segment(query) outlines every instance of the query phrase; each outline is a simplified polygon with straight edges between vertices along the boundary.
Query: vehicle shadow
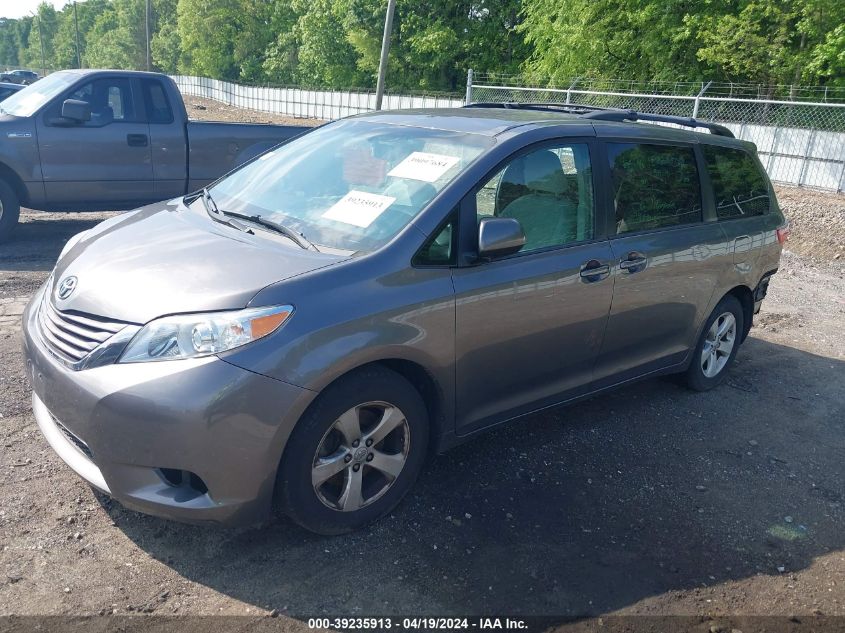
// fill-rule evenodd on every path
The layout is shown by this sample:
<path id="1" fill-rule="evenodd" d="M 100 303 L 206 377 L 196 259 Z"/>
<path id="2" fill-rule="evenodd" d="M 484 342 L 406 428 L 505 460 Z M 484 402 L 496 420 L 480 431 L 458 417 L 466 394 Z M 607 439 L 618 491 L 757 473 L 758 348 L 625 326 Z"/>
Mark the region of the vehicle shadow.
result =
<path id="1" fill-rule="evenodd" d="M 516 614 L 573 617 L 604 613 L 674 590 L 708 586 L 755 575 L 797 571 L 810 565 L 815 557 L 845 548 L 843 499 L 845 447 L 845 363 L 751 337 L 726 383 L 711 393 L 693 393 L 667 380 L 649 380 L 568 408 L 558 408 L 509 425 L 432 460 L 409 498 L 389 517 L 360 533 L 334 538 L 315 537 L 282 518 L 260 528 L 236 530 L 188 526 L 139 515 L 103 499 L 104 505 L 120 529 L 138 546 L 185 577 L 245 602 L 301 618 L 320 615 Z"/>
<path id="2" fill-rule="evenodd" d="M 29 271 L 51 271 L 64 245 L 73 235 L 91 228 L 105 219 L 113 213 L 53 213 L 22 210 L 22 220 L 15 229 L 9 241 L 0 244 L 0 271 L 24 272 Z"/>

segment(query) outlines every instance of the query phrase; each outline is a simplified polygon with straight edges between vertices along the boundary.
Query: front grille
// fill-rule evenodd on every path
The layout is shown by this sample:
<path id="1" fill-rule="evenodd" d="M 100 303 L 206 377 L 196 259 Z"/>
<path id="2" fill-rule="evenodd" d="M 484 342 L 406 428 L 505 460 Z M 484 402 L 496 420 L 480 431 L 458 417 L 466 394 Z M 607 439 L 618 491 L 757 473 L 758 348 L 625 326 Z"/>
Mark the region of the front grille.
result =
<path id="1" fill-rule="evenodd" d="M 92 460 L 94 459 L 91 451 L 87 444 L 69 430 L 51 414 L 51 417 L 56 426 L 72 444 L 87 457 Z"/>
<path id="2" fill-rule="evenodd" d="M 61 311 L 54 308 L 49 299 L 49 292 L 45 292 L 38 310 L 38 323 L 41 336 L 45 344 L 53 354 L 69 363 L 76 363 L 83 359 L 93 350 L 127 325 L 123 322 L 113 321 L 97 316 L 71 311 Z"/>

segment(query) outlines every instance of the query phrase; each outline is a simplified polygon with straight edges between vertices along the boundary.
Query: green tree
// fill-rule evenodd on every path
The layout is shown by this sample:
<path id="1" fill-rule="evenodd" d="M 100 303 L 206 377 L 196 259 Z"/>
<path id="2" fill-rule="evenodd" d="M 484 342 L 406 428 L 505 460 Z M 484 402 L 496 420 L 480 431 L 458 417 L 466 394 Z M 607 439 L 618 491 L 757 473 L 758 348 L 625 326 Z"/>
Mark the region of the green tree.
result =
<path id="1" fill-rule="evenodd" d="M 146 69 L 145 0 L 112 0 L 106 6 L 104 11 L 97 16 L 92 27 L 87 33 L 86 64 L 92 68 Z"/>
<path id="2" fill-rule="evenodd" d="M 77 64 L 76 35 L 76 28 L 73 2 L 69 2 L 59 14 L 59 26 L 56 34 L 54 47 L 55 51 L 54 61 L 57 68 L 75 68 Z M 76 7 L 79 33 L 79 51 L 82 67 L 86 66 L 87 35 L 93 26 L 98 15 L 104 12 L 108 4 L 108 0 L 87 0 L 83 2 L 78 2 Z"/>
<path id="3" fill-rule="evenodd" d="M 59 18 L 54 7 L 43 1 L 37 8 L 36 16 L 32 20 L 32 24 L 26 46 L 21 59 L 22 63 L 30 67 L 50 69 L 56 68 L 54 42 L 58 27 Z M 42 36 L 43 38 L 43 59 L 42 56 Z"/>

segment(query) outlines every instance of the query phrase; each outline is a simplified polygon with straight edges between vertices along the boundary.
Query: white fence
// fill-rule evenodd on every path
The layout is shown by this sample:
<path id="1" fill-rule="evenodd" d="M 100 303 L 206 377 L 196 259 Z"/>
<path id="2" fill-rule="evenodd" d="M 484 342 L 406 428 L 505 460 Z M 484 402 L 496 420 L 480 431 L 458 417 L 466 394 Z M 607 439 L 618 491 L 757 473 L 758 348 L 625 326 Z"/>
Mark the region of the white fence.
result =
<path id="1" fill-rule="evenodd" d="M 703 91 L 696 96 L 612 91 L 541 88 L 473 82 L 470 70 L 465 99 L 441 95 L 385 94 L 383 109 L 459 107 L 468 102 L 576 103 L 596 106 L 634 109 L 643 112 L 693 117 L 726 125 L 739 138 L 755 143 L 763 163 L 773 181 L 839 192 L 845 191 L 845 104 L 841 104 L 703 96 Z M 192 76 L 173 76 L 183 94 L 212 99 L 229 105 L 294 117 L 331 120 L 375 109 L 375 92 L 343 90 L 316 90 L 252 86 Z"/>
<path id="2" fill-rule="evenodd" d="M 312 90 L 289 87 L 283 88 L 243 85 L 207 78 L 188 76 L 172 76 L 183 94 L 211 99 L 234 106 L 293 117 L 332 120 L 374 110 L 376 97 L 374 92 L 343 90 Z M 428 95 L 403 95 L 386 93 L 383 100 L 383 109 L 458 107 L 464 105 L 463 99 L 446 96 Z"/>

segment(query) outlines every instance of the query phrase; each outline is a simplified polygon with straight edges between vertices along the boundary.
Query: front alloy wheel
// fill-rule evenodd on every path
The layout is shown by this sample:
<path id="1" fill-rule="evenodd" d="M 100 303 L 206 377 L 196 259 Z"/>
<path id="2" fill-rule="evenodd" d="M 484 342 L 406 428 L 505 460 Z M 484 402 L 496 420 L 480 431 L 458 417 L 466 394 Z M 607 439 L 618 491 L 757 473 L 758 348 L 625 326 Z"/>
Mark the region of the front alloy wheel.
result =
<path id="1" fill-rule="evenodd" d="M 331 509 L 346 512 L 356 511 L 373 503 L 389 490 L 401 473 L 406 463 L 410 447 L 410 431 L 407 420 L 399 408 L 389 403 L 376 401 L 362 404 L 351 408 L 338 417 L 323 437 L 313 460 L 311 475 L 314 491 L 321 502 Z"/>
<path id="2" fill-rule="evenodd" d="M 428 409 L 419 392 L 406 378 L 380 365 L 372 365 L 354 371 L 336 381 L 321 393 L 294 427 L 282 457 L 276 480 L 276 500 L 279 507 L 298 524 L 316 533 L 330 535 L 349 532 L 383 516 L 392 510 L 412 487 L 421 469 L 428 451 L 429 433 Z"/>

